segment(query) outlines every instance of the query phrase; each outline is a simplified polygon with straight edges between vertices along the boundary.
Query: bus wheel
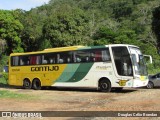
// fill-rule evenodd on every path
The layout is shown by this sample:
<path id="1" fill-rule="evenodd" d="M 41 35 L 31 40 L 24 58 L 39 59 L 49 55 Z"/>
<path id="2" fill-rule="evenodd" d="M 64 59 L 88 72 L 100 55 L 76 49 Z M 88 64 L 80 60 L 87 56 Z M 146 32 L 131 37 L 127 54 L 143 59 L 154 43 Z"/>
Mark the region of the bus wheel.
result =
<path id="1" fill-rule="evenodd" d="M 42 89 L 41 88 L 41 83 L 39 79 L 34 79 L 33 82 L 33 89 L 38 90 Z"/>
<path id="2" fill-rule="evenodd" d="M 105 92 L 110 92 L 111 90 L 111 85 L 110 81 L 106 79 L 103 79 L 99 81 L 99 87 L 100 91 Z"/>
<path id="3" fill-rule="evenodd" d="M 24 79 L 23 83 L 23 87 L 26 89 L 31 89 L 32 86 L 30 80 L 28 79 Z"/>

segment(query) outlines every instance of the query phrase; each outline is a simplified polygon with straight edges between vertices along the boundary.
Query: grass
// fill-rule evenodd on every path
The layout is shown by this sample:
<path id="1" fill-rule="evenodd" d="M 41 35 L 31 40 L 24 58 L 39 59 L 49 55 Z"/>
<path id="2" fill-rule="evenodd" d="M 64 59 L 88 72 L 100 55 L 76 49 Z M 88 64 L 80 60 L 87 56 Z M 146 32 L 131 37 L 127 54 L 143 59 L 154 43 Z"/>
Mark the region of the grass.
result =
<path id="1" fill-rule="evenodd" d="M 11 90 L 0 90 L 0 98 L 8 98 L 23 99 L 28 99 L 26 100 L 30 99 L 34 99 L 37 97 L 26 94 L 22 94 L 10 91 Z M 1 76 L 0 79 L 0 88 L 8 88 L 9 87 L 7 81 L 5 77 Z"/>
<path id="2" fill-rule="evenodd" d="M 28 99 L 26 100 L 30 99 L 34 99 L 36 97 L 24 94 L 22 94 L 14 92 L 7 90 L 0 90 L 0 98 L 10 98 L 23 99 Z"/>

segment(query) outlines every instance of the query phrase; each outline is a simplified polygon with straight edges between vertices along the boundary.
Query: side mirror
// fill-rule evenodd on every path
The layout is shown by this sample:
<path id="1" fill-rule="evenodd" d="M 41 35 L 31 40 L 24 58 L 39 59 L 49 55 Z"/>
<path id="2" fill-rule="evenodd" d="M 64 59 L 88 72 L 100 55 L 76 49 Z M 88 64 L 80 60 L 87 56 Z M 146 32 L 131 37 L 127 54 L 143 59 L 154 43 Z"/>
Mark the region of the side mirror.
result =
<path id="1" fill-rule="evenodd" d="M 151 55 L 143 55 L 146 61 L 150 61 L 149 62 L 151 65 L 153 63 Z"/>

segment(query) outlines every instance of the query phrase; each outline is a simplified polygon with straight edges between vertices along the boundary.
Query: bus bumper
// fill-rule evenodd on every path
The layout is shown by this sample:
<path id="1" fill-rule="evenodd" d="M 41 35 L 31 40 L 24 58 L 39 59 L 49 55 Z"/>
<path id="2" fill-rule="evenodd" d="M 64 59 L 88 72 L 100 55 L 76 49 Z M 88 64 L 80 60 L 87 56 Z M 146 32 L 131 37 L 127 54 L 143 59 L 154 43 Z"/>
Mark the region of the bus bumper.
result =
<path id="1" fill-rule="evenodd" d="M 133 86 L 131 87 L 142 87 L 147 86 L 148 82 L 148 80 L 134 80 L 133 82 Z"/>

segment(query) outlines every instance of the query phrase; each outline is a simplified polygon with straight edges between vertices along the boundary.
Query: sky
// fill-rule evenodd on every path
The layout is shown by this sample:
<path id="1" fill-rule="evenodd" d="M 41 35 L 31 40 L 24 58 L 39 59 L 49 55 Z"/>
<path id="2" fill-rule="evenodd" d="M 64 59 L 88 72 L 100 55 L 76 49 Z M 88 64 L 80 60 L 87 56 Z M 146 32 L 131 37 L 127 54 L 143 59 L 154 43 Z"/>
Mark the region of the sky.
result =
<path id="1" fill-rule="evenodd" d="M 32 8 L 34 8 L 40 6 L 44 4 L 46 4 L 51 0 L 0 0 L 0 9 L 3 10 L 1 9 L 6 10 L 11 10 L 20 9 L 28 11 Z"/>

